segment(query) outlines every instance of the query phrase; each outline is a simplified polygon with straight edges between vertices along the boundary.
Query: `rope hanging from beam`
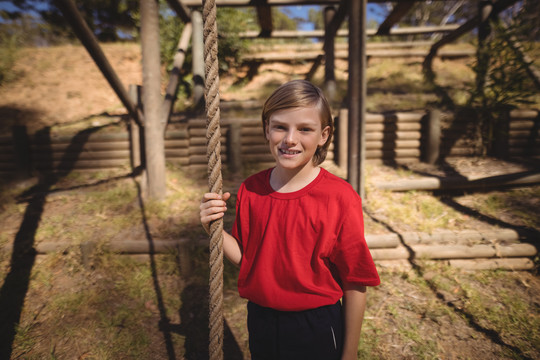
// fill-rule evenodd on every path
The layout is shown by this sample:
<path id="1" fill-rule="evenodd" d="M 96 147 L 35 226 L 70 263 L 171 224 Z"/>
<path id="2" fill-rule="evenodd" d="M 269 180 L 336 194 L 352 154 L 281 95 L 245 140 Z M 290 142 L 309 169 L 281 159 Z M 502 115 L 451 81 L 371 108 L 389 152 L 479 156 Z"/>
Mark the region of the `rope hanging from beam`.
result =
<path id="1" fill-rule="evenodd" d="M 222 177 L 221 173 L 220 140 L 221 135 L 220 126 L 218 55 L 218 36 L 216 18 L 217 12 L 215 0 L 203 0 L 203 25 L 204 47 L 205 77 L 205 97 L 206 103 L 207 129 L 206 133 L 207 139 L 208 179 L 210 192 L 222 194 Z M 223 240 L 222 233 L 224 220 L 220 219 L 210 223 L 210 243 L 209 247 L 210 253 L 209 264 L 210 268 L 209 285 L 209 359 L 214 360 L 223 360 Z"/>

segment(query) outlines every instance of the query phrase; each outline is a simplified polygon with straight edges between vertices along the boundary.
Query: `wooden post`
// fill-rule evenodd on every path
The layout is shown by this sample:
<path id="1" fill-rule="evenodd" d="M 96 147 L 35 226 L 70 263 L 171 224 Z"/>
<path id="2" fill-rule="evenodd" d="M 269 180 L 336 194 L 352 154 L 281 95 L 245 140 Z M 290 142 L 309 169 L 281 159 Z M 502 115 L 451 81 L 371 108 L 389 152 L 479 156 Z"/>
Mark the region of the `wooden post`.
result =
<path id="1" fill-rule="evenodd" d="M 345 108 L 340 108 L 339 115 L 335 124 L 335 149 L 337 149 L 337 162 L 338 166 L 342 169 L 346 169 L 348 162 L 348 129 L 347 125 L 348 121 L 348 110 Z"/>
<path id="2" fill-rule="evenodd" d="M 30 140 L 28 136 L 26 126 L 22 125 L 17 125 L 12 127 L 12 134 L 14 157 L 16 177 L 20 179 L 25 179 L 30 176 L 31 168 L 31 157 Z"/>
<path id="3" fill-rule="evenodd" d="M 130 156 L 130 160 L 132 169 L 134 171 L 143 164 L 141 157 L 141 146 L 142 140 L 139 127 L 135 121 L 130 117 L 129 128 Z M 130 99 L 134 104 L 140 104 L 140 87 L 131 83 L 128 90 Z"/>
<path id="4" fill-rule="evenodd" d="M 161 88 L 159 25 L 159 15 L 158 2 L 155 0 L 141 0 L 141 34 L 142 56 L 143 78 L 143 97 L 145 120 L 145 153 L 148 184 L 148 196 L 153 199 L 162 200 L 166 194 L 164 141 L 161 111 L 162 100 L 160 92 Z"/>
<path id="5" fill-rule="evenodd" d="M 228 159 L 230 170 L 233 176 L 239 174 L 242 170 L 241 145 L 241 124 L 235 122 L 231 122 L 229 126 L 227 143 Z"/>
<path id="6" fill-rule="evenodd" d="M 349 61 L 348 102 L 349 112 L 348 116 L 349 124 L 348 144 L 349 142 L 348 163 L 348 181 L 363 198 L 365 194 L 365 174 L 364 170 L 365 162 L 365 109 L 366 87 L 365 69 L 366 61 L 366 51 L 365 47 L 366 39 L 365 25 L 366 5 L 366 0 L 351 0 L 349 3 Z"/>
<path id="7" fill-rule="evenodd" d="M 336 13 L 336 9 L 332 6 L 327 6 L 324 10 L 325 37 L 324 42 L 325 66 L 325 77 L 324 88 L 326 92 L 328 98 L 332 103 L 335 99 L 336 95 L 335 61 L 335 48 L 334 35 L 330 30 L 329 32 L 329 27 Z"/>
<path id="8" fill-rule="evenodd" d="M 441 136 L 440 118 L 441 114 L 440 110 L 436 109 L 430 109 L 425 117 L 423 133 L 425 137 L 422 157 L 423 161 L 429 164 L 435 164 L 439 158 L 440 154 Z"/>
<path id="9" fill-rule="evenodd" d="M 494 129 L 493 150 L 493 154 L 498 157 L 503 158 L 507 157 L 509 153 L 509 142 L 510 120 L 510 109 L 505 109 L 499 116 L 496 120 L 497 121 L 496 125 Z"/>
<path id="10" fill-rule="evenodd" d="M 204 107 L 204 76 L 205 78 L 204 59 L 203 34 L 203 22 L 201 13 L 198 11 L 192 11 L 192 21 L 193 25 L 192 42 L 192 53 L 193 91 L 193 104 L 195 108 Z"/>

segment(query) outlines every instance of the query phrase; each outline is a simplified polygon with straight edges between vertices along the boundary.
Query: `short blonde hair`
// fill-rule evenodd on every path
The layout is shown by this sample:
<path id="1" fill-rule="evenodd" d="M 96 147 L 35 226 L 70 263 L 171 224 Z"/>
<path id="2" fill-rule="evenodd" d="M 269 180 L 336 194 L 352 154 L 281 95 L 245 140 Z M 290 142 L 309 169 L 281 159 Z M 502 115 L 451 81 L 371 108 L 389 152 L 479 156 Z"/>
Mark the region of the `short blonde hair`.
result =
<path id="1" fill-rule="evenodd" d="M 329 126 L 329 135 L 327 140 L 324 145 L 318 147 L 313 157 L 313 161 L 315 165 L 320 165 L 326 158 L 327 152 L 330 145 L 334 130 L 333 120 L 329 104 L 321 89 L 307 81 L 303 80 L 293 80 L 282 85 L 273 92 L 266 101 L 263 107 L 262 116 L 263 133 L 266 134 L 266 132 L 270 117 L 276 112 L 281 110 L 303 108 L 315 107 L 319 112 L 321 124 L 321 129 Z"/>

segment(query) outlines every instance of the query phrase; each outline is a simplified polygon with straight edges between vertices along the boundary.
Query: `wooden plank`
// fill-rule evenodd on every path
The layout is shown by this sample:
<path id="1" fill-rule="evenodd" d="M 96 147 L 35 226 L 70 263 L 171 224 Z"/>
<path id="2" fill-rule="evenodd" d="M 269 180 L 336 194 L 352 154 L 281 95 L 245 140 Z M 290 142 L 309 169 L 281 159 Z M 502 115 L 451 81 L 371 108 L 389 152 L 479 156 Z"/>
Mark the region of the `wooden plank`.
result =
<path id="1" fill-rule="evenodd" d="M 409 28 L 392 28 L 390 31 L 390 35 L 401 36 L 411 35 L 428 34 L 452 31 L 458 29 L 459 25 L 455 24 L 447 24 L 449 25 L 437 26 L 411 27 Z M 324 38 L 324 30 L 281 30 L 272 32 L 272 38 Z M 260 35 L 257 31 L 246 31 L 238 33 L 240 38 L 256 38 Z M 341 37 L 348 37 L 349 34 L 347 30 L 341 29 L 336 32 L 336 36 Z M 376 36 L 376 30 L 374 29 L 366 29 L 366 36 Z"/>

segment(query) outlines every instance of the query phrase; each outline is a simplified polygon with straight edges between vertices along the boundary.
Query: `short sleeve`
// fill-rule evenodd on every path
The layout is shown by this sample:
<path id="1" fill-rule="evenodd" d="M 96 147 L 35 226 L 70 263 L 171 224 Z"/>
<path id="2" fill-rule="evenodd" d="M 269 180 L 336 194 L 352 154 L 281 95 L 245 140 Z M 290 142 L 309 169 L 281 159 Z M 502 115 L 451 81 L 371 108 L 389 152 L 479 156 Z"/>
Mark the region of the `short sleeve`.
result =
<path id="1" fill-rule="evenodd" d="M 364 226 L 361 202 L 359 196 L 352 206 L 347 207 L 342 224 L 338 233 L 337 239 L 331 255 L 330 260 L 337 269 L 341 281 L 366 286 L 376 286 L 380 284 L 380 279 L 364 236 Z"/>

